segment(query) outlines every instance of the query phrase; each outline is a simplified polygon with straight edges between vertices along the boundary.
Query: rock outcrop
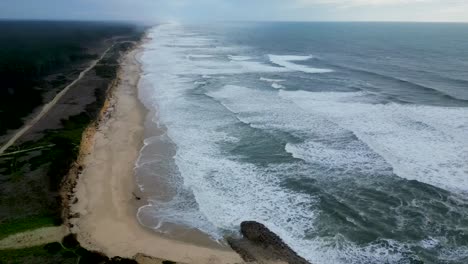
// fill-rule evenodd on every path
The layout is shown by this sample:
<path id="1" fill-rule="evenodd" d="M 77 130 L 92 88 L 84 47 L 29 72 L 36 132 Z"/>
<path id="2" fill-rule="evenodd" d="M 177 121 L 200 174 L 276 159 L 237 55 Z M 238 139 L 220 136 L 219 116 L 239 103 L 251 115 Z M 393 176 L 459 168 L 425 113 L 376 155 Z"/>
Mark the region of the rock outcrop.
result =
<path id="1" fill-rule="evenodd" d="M 228 241 L 232 248 L 241 255 L 245 261 L 249 262 L 266 263 L 277 262 L 295 264 L 311 264 L 296 253 L 277 235 L 270 230 L 263 224 L 253 221 L 241 222 L 241 232 L 244 237 L 240 239 L 228 238 Z"/>

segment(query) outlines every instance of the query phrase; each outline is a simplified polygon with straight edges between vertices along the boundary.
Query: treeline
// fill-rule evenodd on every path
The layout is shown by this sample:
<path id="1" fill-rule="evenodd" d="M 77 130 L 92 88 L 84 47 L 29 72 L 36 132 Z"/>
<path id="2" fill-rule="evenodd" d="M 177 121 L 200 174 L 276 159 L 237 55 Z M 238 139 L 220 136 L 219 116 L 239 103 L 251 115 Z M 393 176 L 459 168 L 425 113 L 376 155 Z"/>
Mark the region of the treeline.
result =
<path id="1" fill-rule="evenodd" d="M 64 75 L 78 74 L 74 67 L 87 60 L 94 59 L 98 57 L 91 49 L 101 44 L 103 40 L 113 37 L 122 36 L 130 37 L 140 31 L 136 26 L 122 23 L 72 22 L 17 21 L 0 21 L 0 78 L 2 82 L 0 86 L 0 135 L 5 133 L 9 129 L 19 128 L 22 124 L 22 118 L 29 114 L 36 107 L 43 103 L 43 93 L 51 89 L 59 88 L 68 82 Z M 46 81 L 45 77 L 57 73 L 62 73 L 57 80 Z"/>
<path id="2" fill-rule="evenodd" d="M 59 194 L 64 179 L 78 155 L 83 133 L 90 123 L 97 119 L 104 103 L 110 86 L 116 76 L 119 66 L 119 59 L 126 51 L 136 45 L 127 40 L 139 41 L 143 35 L 143 30 L 137 33 L 129 35 L 112 47 L 101 61 L 80 81 L 70 91 L 72 96 L 85 97 L 92 100 L 62 102 L 62 107 L 52 108 L 50 113 L 54 120 L 59 121 L 61 125 L 43 129 L 38 136 L 15 145 L 7 150 L 7 154 L 0 157 L 0 208 L 0 238 L 16 233 L 41 227 L 62 224 L 62 200 Z M 70 112 L 65 111 L 67 106 L 72 106 L 74 110 Z"/>

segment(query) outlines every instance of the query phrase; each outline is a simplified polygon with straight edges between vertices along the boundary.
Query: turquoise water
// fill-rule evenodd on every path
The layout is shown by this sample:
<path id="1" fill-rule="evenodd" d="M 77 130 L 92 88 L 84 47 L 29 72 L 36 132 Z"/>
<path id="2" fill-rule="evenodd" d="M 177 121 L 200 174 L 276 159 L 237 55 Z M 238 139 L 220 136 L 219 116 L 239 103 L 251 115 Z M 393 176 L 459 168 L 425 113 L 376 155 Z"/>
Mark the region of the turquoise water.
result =
<path id="1" fill-rule="evenodd" d="M 260 220 L 277 233 L 301 255 L 315 263 L 468 263 L 468 99 L 468 26 L 464 24 L 346 23 L 233 23 L 228 24 L 190 26 L 178 25 L 162 25 L 152 29 L 142 59 L 144 74 L 140 87 L 141 98 L 155 117 L 147 129 L 158 127 L 167 130 L 163 135 L 148 134 L 137 169 L 142 190 L 152 194 L 148 204 L 139 210 L 140 219 L 154 219 L 143 224 L 159 230 L 167 223 L 176 223 L 199 229 L 218 239 L 237 230 L 242 220 Z M 148 190 L 163 185 L 167 191 L 163 196 Z M 157 148 L 167 149 L 170 155 L 159 155 Z"/>

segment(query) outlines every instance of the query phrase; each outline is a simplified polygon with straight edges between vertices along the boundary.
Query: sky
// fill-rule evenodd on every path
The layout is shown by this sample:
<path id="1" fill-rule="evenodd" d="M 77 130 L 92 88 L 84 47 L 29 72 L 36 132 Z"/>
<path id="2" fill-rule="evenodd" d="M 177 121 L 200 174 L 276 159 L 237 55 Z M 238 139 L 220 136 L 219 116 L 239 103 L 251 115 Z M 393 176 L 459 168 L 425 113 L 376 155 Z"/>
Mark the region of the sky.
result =
<path id="1" fill-rule="evenodd" d="M 231 21 L 235 20 L 252 21 L 421 21 L 468 22 L 468 0 L 0 0 L 0 18 L 19 19 L 58 19 L 81 20 L 132 20 L 154 22 L 160 22 L 175 21 L 179 22 L 192 21 Z"/>

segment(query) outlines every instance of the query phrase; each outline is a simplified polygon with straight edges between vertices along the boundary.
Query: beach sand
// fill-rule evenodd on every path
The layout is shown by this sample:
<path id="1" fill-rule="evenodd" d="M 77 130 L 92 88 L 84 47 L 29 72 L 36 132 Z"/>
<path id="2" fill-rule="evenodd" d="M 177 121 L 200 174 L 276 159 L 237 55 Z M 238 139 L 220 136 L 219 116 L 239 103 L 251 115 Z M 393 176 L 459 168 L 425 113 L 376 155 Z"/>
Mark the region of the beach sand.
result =
<path id="1" fill-rule="evenodd" d="M 243 263 L 238 254 L 226 247 L 209 247 L 195 243 L 199 238 L 191 238 L 191 232 L 180 241 L 162 236 L 140 225 L 136 217 L 136 212 L 141 202 L 136 199 L 137 189 L 134 176 L 134 167 L 143 143 L 144 123 L 146 110 L 138 99 L 137 89 L 140 73 L 140 66 L 136 58 L 142 49 L 136 48 L 123 57 L 118 81 L 112 90 L 105 109 L 104 118 L 99 123 L 96 130 L 92 129 L 83 144 L 80 162 L 80 172 L 74 192 L 74 201 L 70 209 L 70 215 L 76 215 L 70 221 L 72 233 L 77 233 L 79 242 L 88 249 L 100 251 L 109 256 L 133 257 L 138 254 L 142 254 L 160 259 L 166 259 L 183 263 Z"/>

